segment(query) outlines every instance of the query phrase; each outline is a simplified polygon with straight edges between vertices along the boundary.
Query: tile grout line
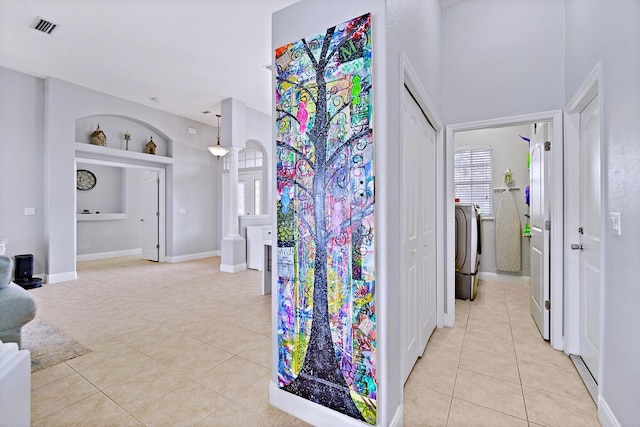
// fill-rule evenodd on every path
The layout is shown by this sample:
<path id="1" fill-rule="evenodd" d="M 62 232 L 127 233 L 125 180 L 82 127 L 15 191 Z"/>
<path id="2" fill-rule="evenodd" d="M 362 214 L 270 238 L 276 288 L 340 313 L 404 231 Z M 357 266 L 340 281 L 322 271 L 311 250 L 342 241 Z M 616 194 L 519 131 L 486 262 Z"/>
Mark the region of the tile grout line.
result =
<path id="1" fill-rule="evenodd" d="M 507 307 L 507 315 L 509 319 L 509 326 L 511 334 L 511 337 L 514 348 L 514 352 L 516 360 L 516 366 L 518 371 L 518 375 L 520 382 L 520 386 L 523 402 L 525 413 L 527 424 L 532 422 L 529 417 L 526 399 L 524 393 L 524 387 L 522 383 L 522 379 L 520 369 L 520 365 L 518 356 L 517 352 L 515 348 L 515 342 L 513 334 L 513 328 L 512 323 L 511 316 L 506 298 L 506 290 L 505 293 L 505 304 Z"/>

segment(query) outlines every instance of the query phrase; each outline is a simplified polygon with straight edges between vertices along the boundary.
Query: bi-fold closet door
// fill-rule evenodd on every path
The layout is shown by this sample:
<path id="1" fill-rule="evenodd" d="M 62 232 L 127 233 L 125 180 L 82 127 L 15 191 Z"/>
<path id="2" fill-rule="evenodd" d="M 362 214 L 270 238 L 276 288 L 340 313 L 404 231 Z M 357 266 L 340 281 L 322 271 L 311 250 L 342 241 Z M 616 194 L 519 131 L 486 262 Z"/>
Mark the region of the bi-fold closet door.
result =
<path id="1" fill-rule="evenodd" d="M 403 155 L 402 177 L 403 247 L 403 345 L 404 349 L 403 366 L 403 379 L 406 381 L 416 361 L 423 353 L 428 340 L 436 325 L 436 143 L 436 132 L 409 91 L 405 88 L 404 94 L 402 151 Z"/>

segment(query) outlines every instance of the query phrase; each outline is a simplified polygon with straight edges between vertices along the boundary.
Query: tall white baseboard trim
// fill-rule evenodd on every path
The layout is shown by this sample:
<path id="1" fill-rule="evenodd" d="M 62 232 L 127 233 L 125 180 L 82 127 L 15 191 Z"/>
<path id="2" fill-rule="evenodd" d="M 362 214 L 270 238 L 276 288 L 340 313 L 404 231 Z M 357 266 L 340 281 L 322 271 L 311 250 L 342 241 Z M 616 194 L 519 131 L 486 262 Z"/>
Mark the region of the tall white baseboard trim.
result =
<path id="1" fill-rule="evenodd" d="M 106 252 L 90 254 L 80 255 L 76 255 L 76 261 L 83 261 L 103 259 L 118 257 L 127 256 L 141 256 L 141 249 L 139 248 L 135 249 L 116 251 Z"/>
<path id="2" fill-rule="evenodd" d="M 172 257 L 166 256 L 166 263 L 176 263 L 189 261 L 194 260 L 207 258 L 211 257 L 220 256 L 220 251 L 207 251 L 209 252 L 204 252 L 185 255 Z"/>
<path id="3" fill-rule="evenodd" d="M 245 263 L 241 263 L 243 264 L 229 265 L 221 264 L 220 267 L 220 271 L 230 273 L 234 273 L 247 270 L 247 264 Z"/>
<path id="4" fill-rule="evenodd" d="M 603 397 L 600 395 L 598 398 L 598 416 L 599 420 L 603 427 L 621 427 L 621 424 L 620 424 Z"/>
<path id="5" fill-rule="evenodd" d="M 528 285 L 530 282 L 530 276 L 520 276 L 505 274 L 496 273 L 488 272 L 483 272 L 481 271 L 477 273 L 480 280 L 494 281 L 506 283 L 510 283 Z"/>
<path id="6" fill-rule="evenodd" d="M 44 281 L 42 282 L 49 283 L 55 283 L 67 281 L 76 280 L 77 278 L 77 273 L 74 271 L 70 272 L 51 274 L 47 274 Z"/>
<path id="7" fill-rule="evenodd" d="M 401 404 L 396 411 L 389 425 L 391 427 L 402 427 L 403 425 L 403 407 Z"/>
<path id="8" fill-rule="evenodd" d="M 346 426 L 361 427 L 366 424 L 360 421 L 290 393 L 282 390 L 272 381 L 269 385 L 269 403 L 273 406 L 316 427 L 323 427 Z"/>

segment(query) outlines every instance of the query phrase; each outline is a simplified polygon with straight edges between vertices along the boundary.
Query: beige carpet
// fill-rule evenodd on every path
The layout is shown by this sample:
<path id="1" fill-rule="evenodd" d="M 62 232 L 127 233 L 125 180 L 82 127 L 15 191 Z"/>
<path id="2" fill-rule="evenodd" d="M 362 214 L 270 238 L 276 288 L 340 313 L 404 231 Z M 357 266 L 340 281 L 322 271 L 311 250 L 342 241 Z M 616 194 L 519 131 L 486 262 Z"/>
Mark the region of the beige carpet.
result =
<path id="1" fill-rule="evenodd" d="M 70 338 L 40 319 L 34 319 L 22 328 L 21 341 L 22 339 L 22 349 L 26 349 L 30 351 L 31 355 L 31 369 L 32 373 L 55 365 L 85 354 L 91 352 L 91 350 Z"/>

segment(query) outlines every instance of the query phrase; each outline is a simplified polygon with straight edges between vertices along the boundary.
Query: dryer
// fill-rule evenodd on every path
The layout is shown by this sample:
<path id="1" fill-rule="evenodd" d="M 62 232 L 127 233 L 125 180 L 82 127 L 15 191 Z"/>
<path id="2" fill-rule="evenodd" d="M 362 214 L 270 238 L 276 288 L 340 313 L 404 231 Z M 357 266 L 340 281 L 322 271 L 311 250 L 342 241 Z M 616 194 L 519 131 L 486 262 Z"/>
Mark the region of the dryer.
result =
<path id="1" fill-rule="evenodd" d="M 475 204 L 456 203 L 455 210 L 455 270 L 456 298 L 462 299 L 473 300 L 477 294 L 478 271 L 481 249 L 481 224 L 480 215 Z"/>

